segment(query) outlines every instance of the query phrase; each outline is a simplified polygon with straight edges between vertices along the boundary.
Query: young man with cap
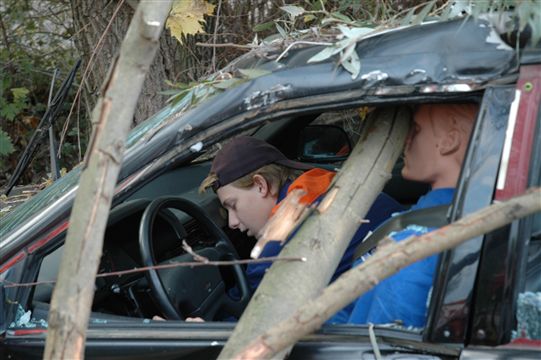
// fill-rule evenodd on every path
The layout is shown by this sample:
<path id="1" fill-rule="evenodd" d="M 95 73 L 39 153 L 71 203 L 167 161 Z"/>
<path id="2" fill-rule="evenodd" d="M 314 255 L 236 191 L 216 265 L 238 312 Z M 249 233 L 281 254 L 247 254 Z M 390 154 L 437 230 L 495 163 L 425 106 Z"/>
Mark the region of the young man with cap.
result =
<path id="1" fill-rule="evenodd" d="M 228 224 L 230 228 L 237 229 L 257 238 L 260 231 L 291 189 L 302 189 L 305 193 L 299 202 L 309 204 L 318 201 L 327 190 L 335 176 L 334 172 L 318 168 L 287 159 L 278 149 L 263 141 L 252 137 L 240 136 L 227 143 L 216 155 L 209 174 L 203 181 L 200 187 L 200 192 L 212 187 L 224 207 L 228 212 Z M 373 204 L 366 217 L 369 222 L 360 227 L 350 243 L 334 275 L 332 280 L 351 267 L 355 249 L 365 236 L 393 213 L 403 210 L 402 206 L 386 194 L 381 193 Z M 251 264 L 247 266 L 246 273 L 252 290 L 256 289 L 270 264 Z M 275 241 L 267 242 L 258 257 L 276 256 L 281 251 L 282 243 Z"/>

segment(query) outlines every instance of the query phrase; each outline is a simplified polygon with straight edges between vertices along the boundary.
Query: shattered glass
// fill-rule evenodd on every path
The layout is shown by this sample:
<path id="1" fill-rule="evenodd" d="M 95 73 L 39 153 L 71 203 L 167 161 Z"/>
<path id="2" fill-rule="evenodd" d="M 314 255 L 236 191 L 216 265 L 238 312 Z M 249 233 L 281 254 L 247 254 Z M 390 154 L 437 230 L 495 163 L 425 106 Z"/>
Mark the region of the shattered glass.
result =
<path id="1" fill-rule="evenodd" d="M 46 320 L 40 319 L 38 320 L 32 317 L 32 310 L 25 311 L 21 305 L 18 305 L 15 321 L 11 322 L 9 326 L 11 328 L 47 328 L 48 324 Z"/>
<path id="2" fill-rule="evenodd" d="M 525 292 L 519 294 L 517 304 L 516 316 L 517 320 L 517 330 L 513 331 L 512 335 L 512 339 L 523 338 L 534 340 L 541 340 L 541 292 Z"/>

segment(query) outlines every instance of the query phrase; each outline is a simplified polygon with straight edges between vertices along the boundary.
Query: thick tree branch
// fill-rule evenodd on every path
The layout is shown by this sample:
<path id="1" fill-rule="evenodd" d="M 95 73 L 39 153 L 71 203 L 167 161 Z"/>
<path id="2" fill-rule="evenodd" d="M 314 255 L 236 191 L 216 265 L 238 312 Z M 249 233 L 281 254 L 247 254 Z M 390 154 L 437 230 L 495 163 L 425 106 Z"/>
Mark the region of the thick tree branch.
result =
<path id="1" fill-rule="evenodd" d="M 49 316 L 49 328 L 44 359 L 83 359 L 87 326 L 94 292 L 95 279 L 99 263 L 108 215 L 124 151 L 124 142 L 131 125 L 135 107 L 147 72 L 158 48 L 158 40 L 171 7 L 171 1 L 142 1 L 131 23 L 123 42 L 118 60 L 113 64 L 109 75 L 104 84 L 103 93 L 94 110 L 92 122 L 97 124 L 92 139 L 92 144 L 88 149 L 78 191 L 74 202 L 57 284 L 53 294 Z"/>
<path id="2" fill-rule="evenodd" d="M 316 330 L 331 316 L 370 289 L 377 283 L 413 263 L 427 257 L 452 248 L 467 240 L 492 231 L 521 218 L 541 211 L 541 187 L 533 190 L 502 203 L 498 203 L 485 208 L 451 224 L 419 237 L 415 236 L 398 243 L 392 241 L 379 248 L 375 254 L 362 264 L 345 273 L 323 291 L 322 295 L 299 308 L 292 316 L 275 326 L 252 342 L 234 358 L 239 359 L 269 359 L 282 350 L 292 345 L 304 336 Z"/>

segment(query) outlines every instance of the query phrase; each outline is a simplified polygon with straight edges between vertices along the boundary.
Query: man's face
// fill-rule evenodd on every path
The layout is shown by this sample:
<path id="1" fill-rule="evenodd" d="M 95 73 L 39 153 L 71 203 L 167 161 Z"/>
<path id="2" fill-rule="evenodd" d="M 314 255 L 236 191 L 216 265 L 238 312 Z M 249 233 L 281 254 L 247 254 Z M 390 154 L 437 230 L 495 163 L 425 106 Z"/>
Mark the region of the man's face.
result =
<path id="1" fill-rule="evenodd" d="M 274 197 L 268 195 L 265 188 L 262 192 L 262 188 L 255 183 L 252 187 L 245 189 L 236 187 L 231 184 L 225 185 L 217 190 L 217 194 L 223 206 L 228 212 L 228 226 L 233 229 L 238 229 L 244 233 L 246 230 L 248 236 L 258 236 L 259 232 L 270 217 L 272 209 L 275 205 L 276 201 Z"/>
<path id="2" fill-rule="evenodd" d="M 430 105 L 421 105 L 415 113 L 413 123 L 407 138 L 404 153 L 404 166 L 402 170 L 402 175 L 405 179 L 423 182 L 431 184 L 435 181 L 441 156 L 438 147 L 438 139 L 431 116 L 436 113 L 431 109 Z"/>

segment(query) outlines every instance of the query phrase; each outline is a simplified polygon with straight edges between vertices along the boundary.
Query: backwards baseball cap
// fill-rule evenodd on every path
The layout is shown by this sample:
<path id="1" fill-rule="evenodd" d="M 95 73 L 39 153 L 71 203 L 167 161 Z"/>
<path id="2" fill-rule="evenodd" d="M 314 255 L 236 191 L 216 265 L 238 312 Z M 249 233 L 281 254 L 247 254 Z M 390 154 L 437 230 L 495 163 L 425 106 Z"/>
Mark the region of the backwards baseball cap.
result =
<path id="1" fill-rule="evenodd" d="M 288 159 L 283 153 L 273 146 L 262 140 L 253 137 L 245 136 L 240 136 L 235 138 L 225 145 L 217 154 L 213 161 L 210 171 L 216 174 L 218 179 L 212 185 L 213 191 L 232 182 L 266 165 L 274 163 L 295 169 L 304 170 L 312 169 L 313 167 L 309 165 Z"/>

